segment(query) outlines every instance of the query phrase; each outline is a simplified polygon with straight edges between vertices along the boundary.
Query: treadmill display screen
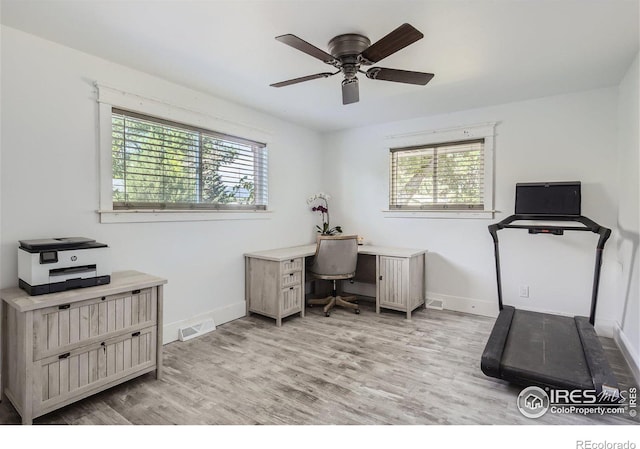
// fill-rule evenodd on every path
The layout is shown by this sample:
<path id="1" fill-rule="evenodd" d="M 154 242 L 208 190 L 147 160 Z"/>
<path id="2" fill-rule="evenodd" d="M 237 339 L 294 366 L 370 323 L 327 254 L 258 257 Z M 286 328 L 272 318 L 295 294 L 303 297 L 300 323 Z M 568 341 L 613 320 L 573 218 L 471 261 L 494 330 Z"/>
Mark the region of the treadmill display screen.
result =
<path id="1" fill-rule="evenodd" d="M 516 184 L 515 214 L 524 215 L 573 215 L 577 216 L 581 215 L 581 185 L 580 181 L 570 182 L 532 183 L 520 183 Z"/>

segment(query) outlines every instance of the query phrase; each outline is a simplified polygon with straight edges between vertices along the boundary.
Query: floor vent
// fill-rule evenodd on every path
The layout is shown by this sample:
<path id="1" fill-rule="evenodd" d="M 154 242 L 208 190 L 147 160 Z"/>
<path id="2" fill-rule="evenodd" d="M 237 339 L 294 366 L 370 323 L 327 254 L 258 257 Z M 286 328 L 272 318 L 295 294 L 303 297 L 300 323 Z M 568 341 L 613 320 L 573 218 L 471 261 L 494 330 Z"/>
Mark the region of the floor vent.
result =
<path id="1" fill-rule="evenodd" d="M 189 327 L 179 329 L 179 341 L 186 341 L 199 336 L 203 335 L 216 329 L 213 319 L 207 319 L 207 320 Z"/>
<path id="2" fill-rule="evenodd" d="M 436 299 L 432 299 L 427 301 L 426 307 L 430 309 L 443 310 L 444 304 L 443 300 Z"/>

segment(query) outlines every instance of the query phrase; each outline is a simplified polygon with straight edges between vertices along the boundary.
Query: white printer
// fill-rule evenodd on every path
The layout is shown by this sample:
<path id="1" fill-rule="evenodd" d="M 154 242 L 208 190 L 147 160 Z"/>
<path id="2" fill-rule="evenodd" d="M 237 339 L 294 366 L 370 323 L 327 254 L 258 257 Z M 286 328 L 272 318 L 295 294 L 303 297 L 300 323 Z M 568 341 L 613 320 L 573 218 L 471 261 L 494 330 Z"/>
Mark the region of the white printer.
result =
<path id="1" fill-rule="evenodd" d="M 18 256 L 18 264 L 19 286 L 32 296 L 72 289 L 106 284 L 110 284 L 111 269 L 110 250 L 107 245 L 88 238 L 78 237 L 58 238 L 19 241 Z"/>

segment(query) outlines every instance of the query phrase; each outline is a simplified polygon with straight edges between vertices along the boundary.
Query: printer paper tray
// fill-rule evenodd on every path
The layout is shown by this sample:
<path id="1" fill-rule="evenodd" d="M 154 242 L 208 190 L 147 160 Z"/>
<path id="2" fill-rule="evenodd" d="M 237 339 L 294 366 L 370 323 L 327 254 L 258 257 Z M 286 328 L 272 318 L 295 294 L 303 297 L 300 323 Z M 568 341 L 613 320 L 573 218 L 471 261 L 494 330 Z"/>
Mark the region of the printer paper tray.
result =
<path id="1" fill-rule="evenodd" d="M 102 276 L 98 276 L 89 278 L 76 278 L 54 283 L 33 286 L 21 279 L 19 279 L 19 287 L 24 290 L 30 295 L 33 296 L 64 291 L 79 288 L 101 285 L 105 285 L 110 283 L 110 275 L 106 275 Z"/>
<path id="2" fill-rule="evenodd" d="M 54 283 L 65 282 L 69 280 L 78 279 L 93 278 L 97 276 L 96 264 L 92 265 L 89 265 L 77 267 L 72 267 L 60 269 L 54 269 L 49 271 L 49 282 L 50 284 Z"/>

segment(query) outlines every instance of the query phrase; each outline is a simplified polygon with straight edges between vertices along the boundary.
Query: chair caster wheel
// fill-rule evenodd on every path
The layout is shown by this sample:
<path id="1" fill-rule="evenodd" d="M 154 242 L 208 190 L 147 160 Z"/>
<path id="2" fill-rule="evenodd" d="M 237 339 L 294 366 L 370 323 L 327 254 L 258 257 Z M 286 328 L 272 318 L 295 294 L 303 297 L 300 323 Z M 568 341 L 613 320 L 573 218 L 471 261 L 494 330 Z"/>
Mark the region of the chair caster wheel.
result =
<path id="1" fill-rule="evenodd" d="M 329 312 L 325 312 L 325 316 L 328 317 L 330 316 L 330 313 Z"/>
<path id="2" fill-rule="evenodd" d="M 360 309 L 355 309 L 355 314 L 360 314 Z"/>

